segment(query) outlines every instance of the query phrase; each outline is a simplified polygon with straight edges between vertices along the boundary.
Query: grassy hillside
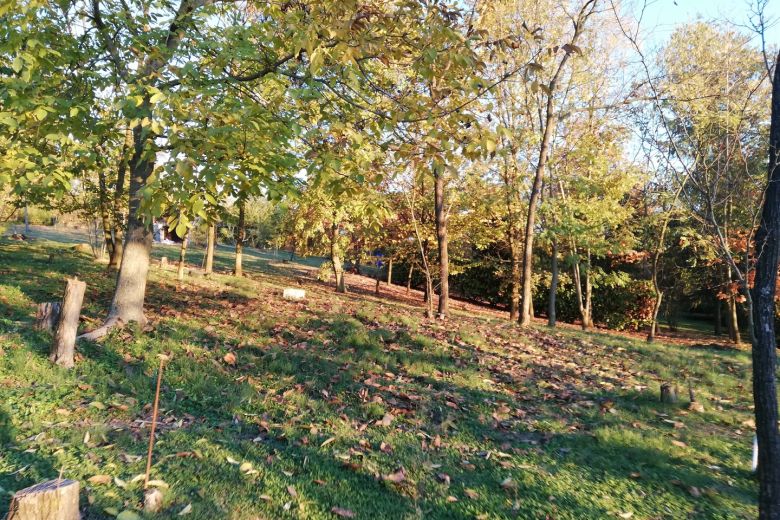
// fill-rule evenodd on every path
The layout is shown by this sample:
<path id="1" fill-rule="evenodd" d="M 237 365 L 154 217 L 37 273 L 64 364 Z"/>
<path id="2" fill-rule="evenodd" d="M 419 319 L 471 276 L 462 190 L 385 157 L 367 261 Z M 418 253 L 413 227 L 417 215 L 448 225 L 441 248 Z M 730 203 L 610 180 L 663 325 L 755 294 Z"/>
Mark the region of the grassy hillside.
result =
<path id="1" fill-rule="evenodd" d="M 153 270 L 148 292 L 149 327 L 143 331 L 124 328 L 98 344 L 80 343 L 76 369 L 68 371 L 50 365 L 46 357 L 50 335 L 30 330 L 36 303 L 59 298 L 65 276 L 76 275 L 88 282 L 83 329 L 97 326 L 110 298 L 112 282 L 103 265 L 65 245 L 43 239 L 24 244 L 0 239 L 0 514 L 5 514 L 11 492 L 58 475 L 81 480 L 85 518 L 108 518 L 128 510 L 143 516 L 141 483 L 132 480 L 143 472 L 158 353 L 170 353 L 161 400 L 163 423 L 155 452 L 152 478 L 165 482 L 163 511 L 148 518 L 175 518 L 180 512 L 197 519 L 356 518 L 379 519 L 422 518 L 754 518 L 756 484 L 749 470 L 752 435 L 749 358 L 747 352 L 726 348 L 643 343 L 623 336 L 539 328 L 521 330 L 498 315 L 459 310 L 445 323 L 426 321 L 420 306 L 386 289 L 380 298 L 365 290 L 342 296 L 314 280 L 308 267 L 252 255 L 250 277 L 192 277 L 180 286 L 173 271 Z M 689 412 L 685 402 L 668 406 L 658 402 L 658 385 L 663 380 L 691 381 L 705 412 Z M 300 283 L 310 297 L 302 304 L 282 300 L 282 288 Z M 221 262 L 229 263 L 228 251 L 220 250 Z"/>

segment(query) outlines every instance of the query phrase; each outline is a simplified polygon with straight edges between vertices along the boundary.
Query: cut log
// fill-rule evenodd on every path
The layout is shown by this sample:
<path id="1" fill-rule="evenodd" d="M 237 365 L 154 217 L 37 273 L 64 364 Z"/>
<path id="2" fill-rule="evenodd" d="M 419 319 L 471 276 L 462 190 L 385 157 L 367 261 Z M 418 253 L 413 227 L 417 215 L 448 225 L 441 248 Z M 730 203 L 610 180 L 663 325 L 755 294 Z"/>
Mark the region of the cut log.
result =
<path id="1" fill-rule="evenodd" d="M 80 520 L 79 503 L 79 483 L 73 480 L 61 479 L 56 479 L 32 486 L 19 491 L 13 496 L 6 520 Z"/>
<path id="2" fill-rule="evenodd" d="M 50 362 L 69 368 L 74 366 L 74 350 L 80 312 L 87 283 L 74 278 L 68 280 L 62 301 L 61 310 L 53 342 L 50 351 Z"/>
<path id="3" fill-rule="evenodd" d="M 36 320 L 34 328 L 37 330 L 48 331 L 53 331 L 58 321 L 60 312 L 60 302 L 45 302 L 39 304 L 36 315 Z"/>
<path id="4" fill-rule="evenodd" d="M 661 402 L 671 404 L 677 402 L 677 388 L 669 383 L 663 383 L 660 388 L 660 398 Z"/>
<path id="5" fill-rule="evenodd" d="M 306 296 L 305 290 L 301 289 L 291 288 L 285 288 L 283 294 L 283 298 L 287 300 L 299 301 L 305 299 L 305 294 Z"/>

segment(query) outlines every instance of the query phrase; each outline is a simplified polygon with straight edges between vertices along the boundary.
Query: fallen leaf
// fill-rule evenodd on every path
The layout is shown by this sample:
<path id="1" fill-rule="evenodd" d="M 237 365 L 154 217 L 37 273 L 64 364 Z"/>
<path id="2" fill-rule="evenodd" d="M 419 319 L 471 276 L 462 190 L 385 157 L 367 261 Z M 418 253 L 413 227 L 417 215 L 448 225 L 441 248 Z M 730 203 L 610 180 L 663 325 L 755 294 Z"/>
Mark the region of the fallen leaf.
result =
<path id="1" fill-rule="evenodd" d="M 633 512 L 629 512 L 631 511 L 627 512 L 621 513 L 619 515 L 620 518 L 627 519 L 631 518 L 633 516 Z"/>
<path id="2" fill-rule="evenodd" d="M 465 488 L 464 492 L 469 498 L 473 499 L 477 499 L 479 495 L 478 494 L 475 490 L 469 488 Z"/>
<path id="3" fill-rule="evenodd" d="M 500 484 L 502 488 L 506 490 L 513 489 L 517 487 L 516 483 L 513 481 L 511 477 L 507 477 Z"/>
<path id="4" fill-rule="evenodd" d="M 178 516 L 183 516 L 188 514 L 191 513 L 192 509 L 192 505 L 193 504 L 189 503 L 180 511 L 179 510 Z"/>
<path id="5" fill-rule="evenodd" d="M 321 443 L 320 447 L 323 447 L 335 441 L 336 439 L 336 437 L 330 437 Z"/>
<path id="6" fill-rule="evenodd" d="M 392 413 L 386 413 L 381 421 L 378 423 L 382 425 L 382 426 L 389 427 L 392 423 L 395 418 Z"/>
<path id="7" fill-rule="evenodd" d="M 297 497 L 297 492 L 293 486 L 291 485 L 286 488 L 289 494 L 293 497 Z"/>
<path id="8" fill-rule="evenodd" d="M 102 474 L 100 475 L 95 475 L 89 478 L 88 481 L 89 482 L 93 484 L 107 484 L 109 483 L 113 480 L 111 476 Z"/>
<path id="9" fill-rule="evenodd" d="M 228 364 L 232 366 L 236 365 L 237 359 L 237 358 L 235 354 L 231 352 L 227 352 L 223 357 L 223 361 Z"/>
<path id="10" fill-rule="evenodd" d="M 346 518 L 351 518 L 355 517 L 355 513 L 353 511 L 346 509 L 334 506 L 331 510 L 331 512 L 338 516 Z"/>

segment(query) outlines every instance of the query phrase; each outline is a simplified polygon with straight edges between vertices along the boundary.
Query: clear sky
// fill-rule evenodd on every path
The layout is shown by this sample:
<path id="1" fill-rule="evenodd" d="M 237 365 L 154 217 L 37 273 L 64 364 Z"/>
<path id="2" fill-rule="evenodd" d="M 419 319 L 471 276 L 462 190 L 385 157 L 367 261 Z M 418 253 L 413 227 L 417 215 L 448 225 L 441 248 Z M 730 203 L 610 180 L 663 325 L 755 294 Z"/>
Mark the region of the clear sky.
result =
<path id="1" fill-rule="evenodd" d="M 751 15 L 751 5 L 755 6 L 755 0 L 646 0 L 646 7 L 642 25 L 642 33 L 647 36 L 651 34 L 651 41 L 659 44 L 667 40 L 669 36 L 676 26 L 698 19 L 707 20 L 719 20 L 738 25 L 748 26 Z M 766 35 L 767 47 L 772 48 L 780 45 L 780 0 L 769 0 L 765 10 L 765 15 L 772 27 L 768 28 Z M 638 15 L 645 0 L 630 0 Z"/>

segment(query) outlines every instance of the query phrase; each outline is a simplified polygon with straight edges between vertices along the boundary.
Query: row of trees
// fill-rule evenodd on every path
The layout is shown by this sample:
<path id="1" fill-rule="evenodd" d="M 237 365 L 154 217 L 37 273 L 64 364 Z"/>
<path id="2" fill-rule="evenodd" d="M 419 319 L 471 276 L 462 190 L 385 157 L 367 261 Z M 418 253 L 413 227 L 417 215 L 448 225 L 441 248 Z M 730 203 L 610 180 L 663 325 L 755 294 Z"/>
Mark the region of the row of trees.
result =
<path id="1" fill-rule="evenodd" d="M 652 341 L 659 316 L 682 303 L 719 314 L 724 301 L 730 335 L 738 343 L 741 315 L 753 337 L 751 284 L 763 250 L 755 246 L 766 182 L 771 66 L 747 34 L 722 24 L 698 22 L 678 29 L 660 51 L 647 55 L 638 23 L 609 0 L 497 0 L 489 2 L 299 0 L 269 3 L 204 0 L 80 0 L 68 3 L 28 0 L 1 5 L 0 82 L 0 188 L 9 206 L 45 205 L 85 212 L 99 219 L 117 284 L 104 326 L 89 335 L 95 339 L 120 323 L 145 322 L 143 307 L 152 241 L 151 222 L 162 215 L 181 238 L 203 220 L 212 232 L 218 219 L 232 223 L 239 276 L 247 222 L 263 222 L 264 243 L 330 256 L 337 289 L 345 292 L 344 261 L 378 249 L 398 267 L 395 273 L 424 288 L 430 317 L 447 318 L 450 293 L 506 306 L 509 318 L 526 327 L 542 306 L 553 327 L 559 314 L 589 327 L 597 320 L 617 327 L 648 324 Z"/>

